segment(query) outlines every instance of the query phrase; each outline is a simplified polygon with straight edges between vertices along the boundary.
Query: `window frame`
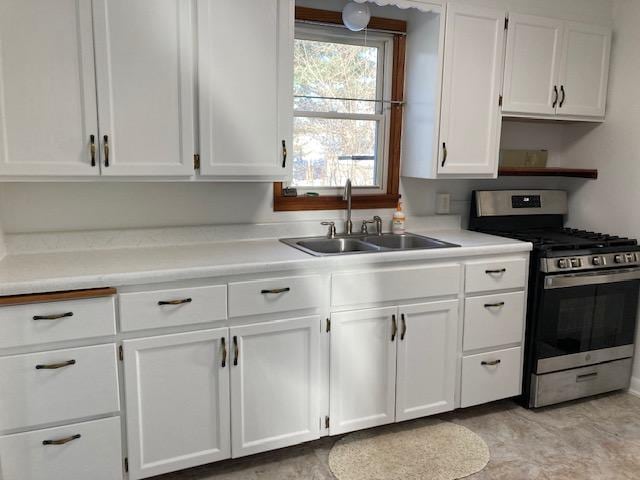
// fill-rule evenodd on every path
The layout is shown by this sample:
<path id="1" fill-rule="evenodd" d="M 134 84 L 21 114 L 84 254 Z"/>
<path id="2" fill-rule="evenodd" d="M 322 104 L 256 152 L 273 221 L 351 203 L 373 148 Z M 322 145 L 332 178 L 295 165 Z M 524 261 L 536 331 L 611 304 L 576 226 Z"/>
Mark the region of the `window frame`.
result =
<path id="1" fill-rule="evenodd" d="M 375 191 L 368 187 L 355 188 L 352 200 L 352 209 L 394 208 L 400 198 L 399 189 L 401 137 L 403 112 L 401 103 L 390 104 L 388 119 L 388 124 L 384 129 L 387 136 L 385 144 L 386 168 L 382 180 L 382 188 Z M 401 20 L 372 17 L 368 27 L 372 30 L 380 30 L 393 35 L 393 51 L 389 62 L 392 64 L 390 92 L 390 100 L 400 102 L 404 100 L 404 80 L 406 37 L 406 22 Z M 341 194 L 334 195 L 306 196 L 300 193 L 312 190 L 331 191 L 331 187 L 309 187 L 299 188 L 297 197 L 284 197 L 283 192 L 283 182 L 275 182 L 273 186 L 274 197 L 273 204 L 273 211 L 334 210 L 347 208 Z M 324 25 L 342 26 L 341 12 L 322 10 L 304 7 L 295 7 L 295 17 L 297 22 Z M 369 33 L 369 35 L 376 35 L 375 31 Z"/>

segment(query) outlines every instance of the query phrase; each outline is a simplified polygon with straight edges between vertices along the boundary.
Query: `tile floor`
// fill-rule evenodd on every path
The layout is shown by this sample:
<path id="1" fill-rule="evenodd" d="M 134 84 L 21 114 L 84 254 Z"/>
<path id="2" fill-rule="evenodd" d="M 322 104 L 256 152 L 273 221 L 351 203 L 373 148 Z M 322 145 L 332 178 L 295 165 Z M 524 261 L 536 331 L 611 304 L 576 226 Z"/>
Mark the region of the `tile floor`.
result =
<path id="1" fill-rule="evenodd" d="M 437 417 L 465 426 L 480 435 L 487 443 L 491 452 L 491 460 L 485 470 L 466 478 L 470 480 L 623 480 L 640 479 L 640 399 L 625 393 L 617 393 L 533 411 L 524 409 L 509 401 L 505 401 L 448 413 Z M 331 437 L 294 447 L 191 469 L 153 478 L 159 480 L 334 480 L 327 463 L 329 450 L 338 437 Z"/>

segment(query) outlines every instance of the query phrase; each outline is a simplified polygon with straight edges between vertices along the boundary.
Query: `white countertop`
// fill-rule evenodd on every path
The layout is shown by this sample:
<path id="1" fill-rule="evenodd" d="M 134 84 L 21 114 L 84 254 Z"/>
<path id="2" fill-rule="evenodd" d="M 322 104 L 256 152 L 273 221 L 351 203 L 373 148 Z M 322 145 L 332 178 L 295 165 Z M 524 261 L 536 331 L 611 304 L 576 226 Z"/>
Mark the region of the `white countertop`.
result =
<path id="1" fill-rule="evenodd" d="M 108 249 L 87 251 L 20 254 L 8 255 L 0 261 L 0 296 L 104 287 L 109 286 L 113 287 L 242 274 L 332 268 L 347 268 L 368 264 L 403 261 L 457 258 L 481 255 L 504 254 L 531 251 L 532 244 L 464 230 L 441 230 L 433 232 L 412 230 L 416 233 L 460 245 L 462 247 L 425 250 L 386 252 L 320 257 L 315 257 L 280 242 L 276 239 L 229 241 L 188 245 Z"/>

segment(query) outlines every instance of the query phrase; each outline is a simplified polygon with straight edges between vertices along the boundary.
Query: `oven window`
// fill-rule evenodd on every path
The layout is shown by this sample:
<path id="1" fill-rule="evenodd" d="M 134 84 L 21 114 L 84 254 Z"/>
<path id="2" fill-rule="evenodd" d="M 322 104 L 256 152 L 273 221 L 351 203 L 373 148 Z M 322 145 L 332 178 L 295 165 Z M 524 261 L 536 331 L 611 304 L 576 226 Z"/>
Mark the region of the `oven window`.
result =
<path id="1" fill-rule="evenodd" d="M 594 310 L 593 324 L 591 331 L 591 350 L 606 348 L 634 343 L 635 329 L 638 300 L 638 289 L 637 282 L 622 282 L 598 286 Z"/>

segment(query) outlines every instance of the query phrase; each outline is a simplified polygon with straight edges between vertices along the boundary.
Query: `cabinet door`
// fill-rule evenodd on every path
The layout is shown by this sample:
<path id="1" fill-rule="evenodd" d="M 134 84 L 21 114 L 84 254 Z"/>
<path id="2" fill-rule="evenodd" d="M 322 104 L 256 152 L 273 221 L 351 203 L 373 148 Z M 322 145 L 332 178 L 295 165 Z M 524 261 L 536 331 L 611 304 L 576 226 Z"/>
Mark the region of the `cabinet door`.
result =
<path id="1" fill-rule="evenodd" d="M 231 348 L 232 451 L 233 458 L 313 440 L 319 437 L 318 389 L 319 375 L 319 343 L 320 317 L 304 317 L 230 328 Z"/>
<path id="2" fill-rule="evenodd" d="M 90 135 L 97 139 L 97 124 L 91 0 L 3 0 L 0 4 L 0 175 L 97 175 L 100 168 L 91 166 Z"/>
<path id="3" fill-rule="evenodd" d="M 227 328 L 160 336 L 123 341 L 130 479 L 138 479 L 225 459 L 230 456 L 229 383 Z"/>
<path id="4" fill-rule="evenodd" d="M 394 421 L 395 413 L 396 344 L 397 336 L 397 307 L 392 307 L 380 308 L 332 314 L 331 331 L 330 376 L 330 434 L 333 435 L 390 423 Z"/>
<path id="5" fill-rule="evenodd" d="M 201 174 L 231 179 L 287 179 L 291 171 L 291 148 L 293 101 L 293 0 L 245 0 L 223 1 L 198 0 L 199 92 Z"/>
<path id="6" fill-rule="evenodd" d="M 186 176 L 194 174 L 193 156 L 195 152 L 194 141 L 193 51 L 194 47 L 192 0 L 94 0 L 96 60 L 100 127 L 100 150 L 102 174 L 120 176 Z"/>
<path id="7" fill-rule="evenodd" d="M 458 300 L 399 307 L 400 316 L 397 365 L 396 410 L 396 422 L 453 410 L 456 380 L 458 324 Z"/>
<path id="8" fill-rule="evenodd" d="M 603 27 L 569 22 L 565 22 L 563 49 L 560 77 L 561 90 L 557 113 L 563 115 L 604 116 L 607 90 L 611 37 L 611 30 Z"/>
<path id="9" fill-rule="evenodd" d="M 563 22 L 559 20 L 528 15 L 510 14 L 507 40 L 502 113 L 537 114 L 553 115 L 559 99 L 558 70 Z"/>
<path id="10" fill-rule="evenodd" d="M 502 83 L 505 15 L 503 11 L 484 8 L 475 8 L 450 3 L 447 8 L 444 60 L 443 86 L 441 112 L 440 151 L 438 174 L 480 175 L 485 176 L 496 176 L 500 133 L 500 121 L 499 98 Z"/>

